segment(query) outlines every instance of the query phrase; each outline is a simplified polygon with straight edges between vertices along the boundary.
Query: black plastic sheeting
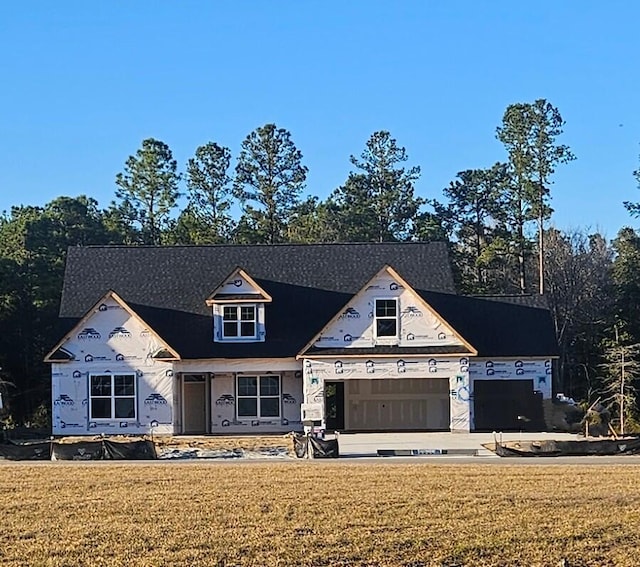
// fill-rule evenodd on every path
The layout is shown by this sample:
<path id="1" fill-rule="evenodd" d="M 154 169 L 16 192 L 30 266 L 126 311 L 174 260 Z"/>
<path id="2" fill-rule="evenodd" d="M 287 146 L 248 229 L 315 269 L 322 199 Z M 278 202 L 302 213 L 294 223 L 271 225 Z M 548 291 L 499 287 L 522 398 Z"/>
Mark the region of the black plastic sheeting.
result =
<path id="1" fill-rule="evenodd" d="M 157 458 L 154 443 L 148 440 L 122 441 L 112 441 L 106 440 L 67 442 L 69 443 L 54 442 L 27 443 L 20 444 L 11 442 L 0 444 L 0 457 L 9 460 L 71 460 L 78 461 L 101 460 L 151 460 Z"/>
<path id="2" fill-rule="evenodd" d="M 633 455 L 640 454 L 640 438 L 629 438 L 625 439 L 586 440 L 577 440 L 557 441 L 553 440 L 537 441 L 529 441 L 497 443 L 495 449 L 496 454 L 502 457 L 543 457 L 566 456 L 607 456 L 628 454 Z"/>
<path id="3" fill-rule="evenodd" d="M 293 434 L 294 451 L 297 458 L 303 458 L 310 456 L 315 459 L 328 458 L 339 458 L 339 448 L 337 439 L 329 440 L 320 439 L 312 436 L 299 434 Z"/>
<path id="4" fill-rule="evenodd" d="M 309 443 L 313 451 L 313 458 L 339 458 L 339 448 L 337 439 L 329 440 L 324 440 L 313 437 L 309 437 Z"/>
<path id="5" fill-rule="evenodd" d="M 101 460 L 103 459 L 103 441 L 79 441 L 81 442 L 63 443 L 52 443 L 52 460 L 72 460 L 76 461 Z"/>
<path id="6" fill-rule="evenodd" d="M 114 460 L 152 460 L 157 458 L 154 442 L 146 440 L 141 440 L 126 442 L 118 442 L 107 440 L 103 440 L 105 454 L 103 458 Z"/>
<path id="7" fill-rule="evenodd" d="M 3 458 L 7 460 L 51 460 L 51 442 L 45 442 L 18 444 L 10 442 L 0 444 L 0 458 Z"/>

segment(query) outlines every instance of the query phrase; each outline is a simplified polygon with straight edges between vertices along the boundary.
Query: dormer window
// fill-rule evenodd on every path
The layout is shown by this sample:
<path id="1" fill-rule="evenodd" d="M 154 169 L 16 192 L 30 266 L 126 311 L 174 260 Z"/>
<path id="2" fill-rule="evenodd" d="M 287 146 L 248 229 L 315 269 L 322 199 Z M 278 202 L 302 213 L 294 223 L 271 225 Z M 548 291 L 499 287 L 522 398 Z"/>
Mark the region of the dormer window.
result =
<path id="1" fill-rule="evenodd" d="M 381 298 L 375 300 L 374 316 L 375 324 L 375 334 L 376 338 L 385 339 L 393 339 L 398 337 L 398 311 L 397 298 Z"/>
<path id="2" fill-rule="evenodd" d="M 223 321 L 222 330 L 224 339 L 231 339 L 235 338 L 248 339 L 257 338 L 257 332 L 256 305 L 223 305 Z"/>
<path id="3" fill-rule="evenodd" d="M 229 276 L 218 285 L 206 300 L 207 305 L 213 307 L 213 340 L 217 342 L 234 342 L 239 343 L 264 342 L 266 337 L 265 318 L 265 305 L 272 302 L 271 296 L 241 268 L 236 268 Z"/>

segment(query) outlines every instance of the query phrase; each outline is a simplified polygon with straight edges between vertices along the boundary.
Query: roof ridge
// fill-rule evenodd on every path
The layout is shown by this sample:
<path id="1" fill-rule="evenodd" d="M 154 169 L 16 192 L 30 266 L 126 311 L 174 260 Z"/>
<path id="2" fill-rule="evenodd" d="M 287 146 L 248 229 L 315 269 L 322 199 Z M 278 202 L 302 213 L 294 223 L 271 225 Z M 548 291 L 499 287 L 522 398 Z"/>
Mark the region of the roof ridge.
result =
<path id="1" fill-rule="evenodd" d="M 211 244 L 202 245 L 196 244 L 160 245 L 154 245 L 142 244 L 138 245 L 124 244 L 95 244 L 70 246 L 69 249 L 98 248 L 103 248 L 116 249 L 120 248 L 131 249 L 166 249 L 189 248 L 239 248 L 244 247 L 249 248 L 262 247 L 260 248 L 291 247 L 333 247 L 346 246 L 350 247 L 357 246 L 410 246 L 441 245 L 446 243 L 442 240 L 435 241 L 420 241 L 398 242 L 338 242 L 316 243 L 278 243 L 270 244 L 266 243 L 252 244 L 229 243 Z"/>

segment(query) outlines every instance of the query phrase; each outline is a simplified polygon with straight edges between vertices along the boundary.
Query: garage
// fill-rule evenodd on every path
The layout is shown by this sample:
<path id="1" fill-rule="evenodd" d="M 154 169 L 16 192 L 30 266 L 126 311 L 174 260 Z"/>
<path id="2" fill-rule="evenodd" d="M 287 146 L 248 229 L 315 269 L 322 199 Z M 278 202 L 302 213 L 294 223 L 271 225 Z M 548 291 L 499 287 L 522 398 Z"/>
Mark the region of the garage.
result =
<path id="1" fill-rule="evenodd" d="M 515 380 L 477 380 L 473 382 L 474 398 L 474 422 L 476 431 L 540 431 L 545 429 L 542 402 L 542 393 L 534 391 L 533 380 Z"/>
<path id="2" fill-rule="evenodd" d="M 450 424 L 449 379 L 445 378 L 399 378 L 395 379 L 360 380 L 344 380 L 345 429 L 352 431 L 401 431 L 414 430 L 449 431 Z"/>

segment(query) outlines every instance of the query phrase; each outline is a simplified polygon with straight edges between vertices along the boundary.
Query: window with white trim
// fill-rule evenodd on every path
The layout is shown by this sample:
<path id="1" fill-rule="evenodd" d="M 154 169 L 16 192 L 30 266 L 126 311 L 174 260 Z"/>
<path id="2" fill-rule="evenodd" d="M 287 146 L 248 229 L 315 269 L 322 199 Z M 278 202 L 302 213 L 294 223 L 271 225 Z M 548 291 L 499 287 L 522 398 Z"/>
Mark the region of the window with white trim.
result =
<path id="1" fill-rule="evenodd" d="M 375 336 L 378 338 L 398 338 L 398 307 L 397 298 L 381 298 L 375 300 L 374 314 Z"/>
<path id="2" fill-rule="evenodd" d="M 89 405 L 90 419 L 136 419 L 136 382 L 134 374 L 92 374 L 89 378 L 90 382 L 89 389 Z"/>
<path id="3" fill-rule="evenodd" d="M 244 419 L 280 418 L 281 398 L 280 376 L 276 375 L 238 375 L 236 379 L 237 390 L 236 403 L 237 419 Z"/>
<path id="4" fill-rule="evenodd" d="M 222 316 L 222 335 L 223 339 L 251 339 L 257 337 L 257 310 L 255 305 L 224 305 Z"/>

